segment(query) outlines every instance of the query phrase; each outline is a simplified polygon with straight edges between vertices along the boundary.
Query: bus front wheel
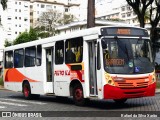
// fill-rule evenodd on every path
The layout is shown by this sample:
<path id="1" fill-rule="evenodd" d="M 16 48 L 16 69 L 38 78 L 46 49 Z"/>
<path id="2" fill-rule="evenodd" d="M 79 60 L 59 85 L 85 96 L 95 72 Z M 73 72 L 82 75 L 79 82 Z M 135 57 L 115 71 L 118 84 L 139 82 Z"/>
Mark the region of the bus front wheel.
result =
<path id="1" fill-rule="evenodd" d="M 128 100 L 126 99 L 114 99 L 115 102 L 119 104 L 122 104 L 126 102 Z"/>
<path id="2" fill-rule="evenodd" d="M 85 105 L 85 99 L 83 95 L 83 91 L 82 86 L 78 84 L 79 85 L 76 85 L 73 89 L 73 99 L 76 105 L 81 106 Z"/>

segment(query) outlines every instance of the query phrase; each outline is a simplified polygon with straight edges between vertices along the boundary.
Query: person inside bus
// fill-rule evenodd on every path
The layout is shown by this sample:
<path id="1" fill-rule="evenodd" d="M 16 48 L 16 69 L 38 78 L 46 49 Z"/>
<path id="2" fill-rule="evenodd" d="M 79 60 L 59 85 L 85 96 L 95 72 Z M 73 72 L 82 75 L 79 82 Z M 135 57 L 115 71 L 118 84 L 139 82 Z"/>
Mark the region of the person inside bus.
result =
<path id="1" fill-rule="evenodd" d="M 118 52 L 117 51 L 117 47 L 114 47 L 112 51 L 112 58 L 117 58 Z"/>
<path id="2" fill-rule="evenodd" d="M 72 50 L 70 49 L 72 48 L 67 48 L 66 57 L 66 63 L 74 63 L 76 61 L 76 57 Z"/>
<path id="3" fill-rule="evenodd" d="M 80 62 L 82 60 L 81 47 L 79 46 L 77 51 L 75 52 L 76 58 L 76 62 Z"/>

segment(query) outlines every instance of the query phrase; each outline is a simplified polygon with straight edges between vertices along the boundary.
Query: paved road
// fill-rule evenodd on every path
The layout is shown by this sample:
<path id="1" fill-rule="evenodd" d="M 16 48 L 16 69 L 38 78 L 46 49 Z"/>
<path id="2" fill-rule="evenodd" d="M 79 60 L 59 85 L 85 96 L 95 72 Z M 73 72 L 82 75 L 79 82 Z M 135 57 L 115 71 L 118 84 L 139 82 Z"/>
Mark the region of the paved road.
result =
<path id="1" fill-rule="evenodd" d="M 55 97 L 47 96 L 41 96 L 40 99 L 36 100 L 25 100 L 22 95 L 21 93 L 14 92 L 6 90 L 0 90 L 0 111 L 2 112 L 6 111 L 11 112 L 21 112 L 21 116 L 22 115 L 28 114 L 27 115 L 29 114 L 24 112 L 36 112 L 37 110 L 37 117 L 42 111 L 42 117 L 46 115 L 50 116 L 61 117 L 69 117 L 74 116 L 74 118 L 77 116 L 82 116 L 90 120 L 90 116 L 99 117 L 102 115 L 103 117 L 110 116 L 111 116 L 113 120 L 113 116 L 122 117 L 120 116 L 127 117 L 135 117 L 133 116 L 135 113 L 135 116 L 143 118 L 148 117 L 147 115 L 147 114 L 151 115 L 149 117 L 156 117 L 159 115 L 160 111 L 160 94 L 156 94 L 156 96 L 154 97 L 149 97 L 133 99 L 129 99 L 125 104 L 121 105 L 119 105 L 115 103 L 111 100 L 99 101 L 95 100 L 91 100 L 87 106 L 83 107 L 75 106 L 71 98 L 70 99 L 66 98 L 62 99 L 56 99 Z"/>

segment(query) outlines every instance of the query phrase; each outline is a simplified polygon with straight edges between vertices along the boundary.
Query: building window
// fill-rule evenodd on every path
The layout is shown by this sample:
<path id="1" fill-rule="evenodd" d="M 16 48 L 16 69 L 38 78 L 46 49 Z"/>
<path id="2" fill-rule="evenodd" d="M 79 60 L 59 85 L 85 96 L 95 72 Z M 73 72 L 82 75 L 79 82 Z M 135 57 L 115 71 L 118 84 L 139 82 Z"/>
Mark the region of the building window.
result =
<path id="1" fill-rule="evenodd" d="M 131 15 L 131 13 L 127 13 L 127 17 L 130 17 Z"/>
<path id="2" fill-rule="evenodd" d="M 14 18 L 17 19 L 17 17 Z"/>
<path id="3" fill-rule="evenodd" d="M 122 14 L 122 18 L 125 18 L 125 14 Z"/>
<path id="4" fill-rule="evenodd" d="M 19 68 L 23 67 L 24 55 L 24 50 L 22 49 L 17 49 L 19 50 L 15 50 L 14 53 L 14 66 L 15 68 Z"/>
<path id="5" fill-rule="evenodd" d="M 55 45 L 55 64 L 63 64 L 64 60 L 64 41 L 63 40 L 61 41 L 57 41 Z"/>
<path id="6" fill-rule="evenodd" d="M 21 9 L 19 9 L 19 12 L 21 12 Z"/>
<path id="7" fill-rule="evenodd" d="M 9 51 L 5 52 L 5 68 L 12 68 L 13 66 L 13 51 Z"/>
<path id="8" fill-rule="evenodd" d="M 21 2 L 19 2 L 19 5 L 21 5 Z"/>
<path id="9" fill-rule="evenodd" d="M 44 8 L 46 6 L 42 4 L 41 3 L 41 8 Z"/>
<path id="10" fill-rule="evenodd" d="M 21 20 L 21 17 L 19 17 L 19 20 Z"/>
<path id="11" fill-rule="evenodd" d="M 36 58 L 35 60 L 36 56 L 36 48 L 34 45 L 33 47 L 29 47 L 25 49 L 25 64 L 24 62 L 25 67 L 30 67 L 35 66 L 35 62 Z"/>
<path id="12" fill-rule="evenodd" d="M 121 10 L 124 11 L 125 11 L 125 7 L 122 7 Z"/>
<path id="13" fill-rule="evenodd" d="M 24 17 L 24 21 L 27 21 L 29 19 L 25 18 Z"/>
<path id="14" fill-rule="evenodd" d="M 17 31 L 14 33 L 17 34 Z"/>
<path id="15" fill-rule="evenodd" d="M 68 8 L 65 8 L 65 12 L 68 12 L 69 11 Z"/>

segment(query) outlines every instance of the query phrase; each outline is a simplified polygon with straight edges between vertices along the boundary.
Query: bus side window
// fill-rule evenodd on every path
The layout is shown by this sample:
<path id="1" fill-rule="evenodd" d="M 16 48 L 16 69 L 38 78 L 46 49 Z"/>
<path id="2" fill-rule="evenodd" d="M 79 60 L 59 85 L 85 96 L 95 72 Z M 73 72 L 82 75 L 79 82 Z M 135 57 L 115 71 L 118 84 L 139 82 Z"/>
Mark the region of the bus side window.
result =
<path id="1" fill-rule="evenodd" d="M 5 52 L 5 68 L 12 68 L 13 66 L 13 51 L 9 51 Z"/>
<path id="2" fill-rule="evenodd" d="M 61 41 L 57 41 L 55 45 L 55 64 L 63 64 L 64 60 L 64 41 L 63 40 Z"/>
<path id="3" fill-rule="evenodd" d="M 22 49 L 17 49 L 19 50 L 15 50 L 14 53 L 14 66 L 15 68 L 19 68 L 23 67 L 24 55 L 24 50 Z"/>
<path id="4" fill-rule="evenodd" d="M 66 40 L 65 45 L 66 54 L 65 55 L 65 62 L 68 63 L 78 63 L 82 62 L 83 54 L 83 38 L 81 37 L 77 37 L 79 38 L 75 38 Z"/>
<path id="5" fill-rule="evenodd" d="M 36 47 L 34 46 L 30 47 L 27 47 L 25 50 L 25 67 L 30 67 L 35 66 L 36 50 Z"/>
<path id="6" fill-rule="evenodd" d="M 41 45 L 38 45 L 37 48 L 37 52 L 36 61 L 36 65 L 39 66 L 41 65 L 42 55 L 42 49 Z"/>

